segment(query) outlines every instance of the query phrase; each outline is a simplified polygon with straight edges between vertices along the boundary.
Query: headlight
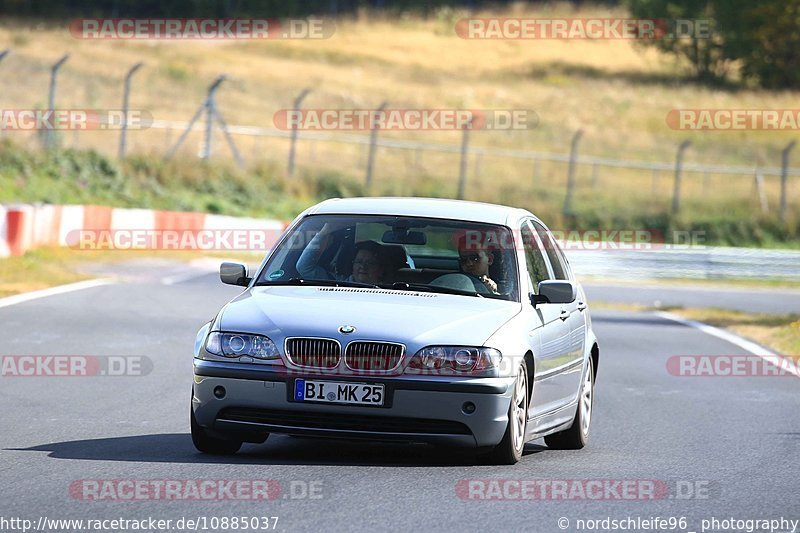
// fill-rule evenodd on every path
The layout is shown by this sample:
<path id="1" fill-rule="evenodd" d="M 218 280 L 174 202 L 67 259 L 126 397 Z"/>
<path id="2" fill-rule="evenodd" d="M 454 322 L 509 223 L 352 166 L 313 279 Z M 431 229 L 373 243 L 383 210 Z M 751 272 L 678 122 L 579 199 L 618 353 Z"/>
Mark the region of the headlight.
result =
<path id="1" fill-rule="evenodd" d="M 264 336 L 236 333 L 211 332 L 208 336 L 205 347 L 206 351 L 215 355 L 233 358 L 247 356 L 260 359 L 269 360 L 279 359 L 280 355 L 276 346 L 269 338 Z"/>
<path id="2" fill-rule="evenodd" d="M 409 373 L 432 373 L 452 375 L 456 375 L 469 373 L 482 372 L 499 366 L 502 356 L 498 350 L 492 348 L 460 346 L 429 346 L 419 351 L 416 355 L 412 357 L 406 370 Z"/>

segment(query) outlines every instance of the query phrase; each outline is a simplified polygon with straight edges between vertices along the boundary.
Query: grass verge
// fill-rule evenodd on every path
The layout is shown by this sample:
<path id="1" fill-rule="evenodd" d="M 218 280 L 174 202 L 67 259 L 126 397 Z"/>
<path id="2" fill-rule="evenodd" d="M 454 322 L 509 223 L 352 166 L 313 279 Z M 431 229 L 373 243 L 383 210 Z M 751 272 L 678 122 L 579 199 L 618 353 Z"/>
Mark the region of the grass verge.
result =
<path id="1" fill-rule="evenodd" d="M 762 345 L 771 348 L 778 353 L 784 355 L 800 355 L 800 314 L 774 314 L 748 313 L 724 309 L 713 309 L 678 309 L 670 311 L 685 318 L 701 322 L 724 329 L 753 340 Z"/>
<path id="2" fill-rule="evenodd" d="M 260 254 L 237 252 L 148 251 L 127 251 L 123 253 L 115 251 L 79 251 L 66 248 L 49 247 L 30 251 L 23 256 L 0 259 L 0 297 L 38 290 L 85 280 L 93 277 L 82 270 L 89 264 L 111 264 L 144 259 L 157 259 L 174 261 L 178 264 L 202 258 L 227 259 L 244 263 L 252 266 L 258 264 L 262 258 Z"/>
<path id="3" fill-rule="evenodd" d="M 88 204 L 203 212 L 236 216 L 266 217 L 290 220 L 307 207 L 327 198 L 372 195 L 428 197 L 452 197 L 439 181 L 421 175 L 416 179 L 377 183 L 368 191 L 359 177 L 352 172 L 302 170 L 293 178 L 286 177 L 279 165 L 268 163 L 244 170 L 224 161 L 201 163 L 187 158 L 164 161 L 162 157 L 139 155 L 118 162 L 96 152 L 69 149 L 46 152 L 29 150 L 3 138 L 0 142 L 0 203 L 39 202 L 58 204 Z M 791 215 L 785 223 L 780 222 L 777 213 L 749 215 L 747 205 L 734 201 L 685 202 L 683 210 L 677 214 L 661 211 L 658 205 L 632 201 L 625 195 L 615 191 L 602 195 L 579 190 L 572 216 L 562 214 L 561 194 L 551 190 L 531 191 L 529 184 L 518 182 L 495 187 L 485 193 L 467 198 L 529 209 L 556 230 L 647 230 L 668 240 L 679 231 L 695 235 L 706 245 L 721 245 L 800 248 L 800 216 Z"/>
<path id="4" fill-rule="evenodd" d="M 662 311 L 668 311 L 681 317 L 711 325 L 731 332 L 754 341 L 782 355 L 800 355 L 800 314 L 782 314 L 748 313 L 726 309 L 712 308 L 654 307 L 635 304 L 622 304 L 597 301 L 591 303 L 593 309 L 604 309 L 637 312 Z"/>

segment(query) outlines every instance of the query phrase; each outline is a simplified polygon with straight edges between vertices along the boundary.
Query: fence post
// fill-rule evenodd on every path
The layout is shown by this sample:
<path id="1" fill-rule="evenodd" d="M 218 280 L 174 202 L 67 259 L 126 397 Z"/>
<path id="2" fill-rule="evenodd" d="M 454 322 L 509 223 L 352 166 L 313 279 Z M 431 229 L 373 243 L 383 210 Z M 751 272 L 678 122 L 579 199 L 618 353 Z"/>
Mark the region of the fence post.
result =
<path id="1" fill-rule="evenodd" d="M 123 118 L 123 122 L 121 126 L 120 139 L 118 158 L 123 159 L 125 155 L 126 147 L 126 138 L 128 122 L 128 110 L 129 104 L 130 84 L 131 78 L 138 69 L 142 67 L 143 63 L 139 62 L 132 66 L 130 70 L 127 73 L 124 80 L 123 101 L 122 106 Z"/>
<path id="2" fill-rule="evenodd" d="M 459 177 L 457 198 L 463 201 L 465 192 L 467 167 L 469 130 L 472 128 L 472 123 L 474 116 L 463 126 L 461 153 L 460 158 Z"/>
<path id="3" fill-rule="evenodd" d="M 289 177 L 293 176 L 295 168 L 296 147 L 297 137 L 297 121 L 293 121 L 290 140 L 290 148 L 287 169 L 287 173 Z M 298 94 L 293 103 L 293 110 L 294 112 L 298 111 L 303 99 L 311 92 L 311 88 L 305 88 Z"/>
<path id="4" fill-rule="evenodd" d="M 683 161 L 683 156 L 686 149 L 691 145 L 691 141 L 685 140 L 680 144 L 676 155 L 675 172 L 674 186 L 672 204 L 671 212 L 674 214 L 678 213 L 680 208 L 680 187 L 681 173 Z"/>
<path id="5" fill-rule="evenodd" d="M 577 155 L 577 150 L 578 144 L 583 134 L 583 130 L 577 130 L 573 136 L 570 152 L 568 169 L 567 184 L 567 190 L 562 212 L 564 216 L 568 216 L 572 214 L 572 210 L 571 206 L 575 179 L 575 171 Z"/>
<path id="6" fill-rule="evenodd" d="M 365 190 L 369 192 L 372 184 L 373 170 L 376 146 L 378 129 L 379 129 L 378 119 L 389 102 L 383 101 L 375 112 L 371 130 L 367 164 L 365 180 Z"/>
<path id="7" fill-rule="evenodd" d="M 66 54 L 51 66 L 51 73 L 49 86 L 48 103 L 48 110 L 53 111 L 55 110 L 56 83 L 56 78 L 59 70 L 64 63 L 68 60 L 70 54 Z M 53 149 L 53 128 L 47 128 L 45 131 L 45 139 L 44 143 L 47 150 Z"/>
<path id="8" fill-rule="evenodd" d="M 207 96 L 205 104 L 206 118 L 206 125 L 204 135 L 204 142 L 201 157 L 204 161 L 210 158 L 212 150 L 212 128 L 215 111 L 214 106 L 214 97 L 217 90 L 226 77 L 221 75 L 208 87 Z"/>
<path id="9" fill-rule="evenodd" d="M 210 156 L 211 152 L 211 131 L 213 120 L 216 119 L 220 126 L 233 155 L 238 165 L 243 167 L 243 162 L 228 131 L 227 126 L 221 115 L 216 109 L 214 98 L 215 93 L 221 83 L 228 78 L 224 75 L 219 75 L 209 87 L 207 91 L 207 96 L 205 100 L 197 110 L 184 131 L 179 138 L 174 146 L 168 152 L 166 156 L 167 161 L 171 158 L 184 141 L 193 127 L 205 110 L 207 117 L 205 133 L 205 143 L 200 157 L 206 161 Z"/>
<path id="10" fill-rule="evenodd" d="M 211 108 L 213 112 L 213 115 L 216 119 L 233 155 L 235 160 L 239 167 L 244 167 L 244 163 L 228 130 L 228 127 L 221 114 L 217 111 L 215 103 L 212 99 L 211 102 Z"/>
<path id="11" fill-rule="evenodd" d="M 788 175 L 789 153 L 794 147 L 797 141 L 791 141 L 782 151 L 781 185 L 780 194 L 780 203 L 779 214 L 781 222 L 786 222 L 787 200 L 787 185 Z"/>

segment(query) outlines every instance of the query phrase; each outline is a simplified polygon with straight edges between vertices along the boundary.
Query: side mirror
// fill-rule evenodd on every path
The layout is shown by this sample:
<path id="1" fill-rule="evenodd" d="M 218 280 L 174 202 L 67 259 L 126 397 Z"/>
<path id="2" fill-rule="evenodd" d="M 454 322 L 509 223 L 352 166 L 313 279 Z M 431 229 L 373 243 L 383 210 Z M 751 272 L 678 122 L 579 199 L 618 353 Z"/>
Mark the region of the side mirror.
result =
<path id="1" fill-rule="evenodd" d="M 247 274 L 247 267 L 242 264 L 229 262 L 225 262 L 220 265 L 220 278 L 223 283 L 231 285 L 246 286 L 250 283 L 251 279 Z"/>
<path id="2" fill-rule="evenodd" d="M 566 304 L 574 301 L 577 297 L 577 287 L 571 281 L 555 280 L 548 280 L 538 283 L 539 294 L 530 296 L 532 305 L 535 306 L 540 303 Z"/>

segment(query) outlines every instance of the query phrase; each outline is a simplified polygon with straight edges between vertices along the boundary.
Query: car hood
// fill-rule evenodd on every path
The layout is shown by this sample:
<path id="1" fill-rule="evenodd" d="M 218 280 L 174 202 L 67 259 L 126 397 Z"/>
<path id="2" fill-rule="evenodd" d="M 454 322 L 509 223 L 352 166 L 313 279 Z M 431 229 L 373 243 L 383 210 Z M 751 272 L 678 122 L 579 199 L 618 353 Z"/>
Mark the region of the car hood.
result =
<path id="1" fill-rule="evenodd" d="M 335 338 L 345 342 L 356 339 L 400 342 L 408 345 L 409 349 L 431 344 L 447 344 L 482 345 L 493 333 L 521 310 L 520 303 L 486 298 L 421 292 L 334 287 L 305 287 L 271 286 L 247 290 L 224 307 L 218 320 L 217 328 L 224 331 L 236 331 L 267 335 L 280 344 L 285 337 L 304 336 Z M 340 326 L 352 326 L 357 329 L 352 334 L 344 335 L 339 332 Z"/>

